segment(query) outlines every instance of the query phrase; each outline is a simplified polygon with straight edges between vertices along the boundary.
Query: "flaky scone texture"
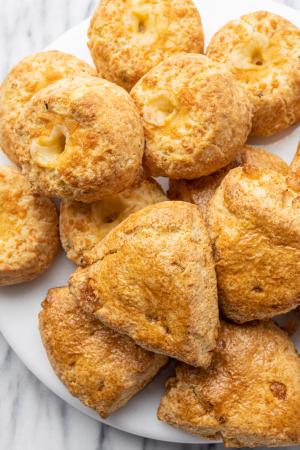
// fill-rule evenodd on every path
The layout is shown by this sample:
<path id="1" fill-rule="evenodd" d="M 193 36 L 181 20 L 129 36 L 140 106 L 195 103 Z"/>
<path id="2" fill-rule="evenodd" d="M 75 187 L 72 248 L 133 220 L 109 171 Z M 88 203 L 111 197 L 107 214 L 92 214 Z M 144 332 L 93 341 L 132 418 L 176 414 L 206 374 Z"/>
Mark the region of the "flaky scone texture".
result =
<path id="1" fill-rule="evenodd" d="M 210 43 L 207 50 L 207 55 L 212 59 L 219 62 L 226 63 L 236 79 L 240 81 L 247 91 L 254 106 L 254 112 L 252 134 L 259 136 L 269 136 L 285 129 L 300 120 L 300 30 L 289 21 L 277 15 L 263 11 L 259 11 L 243 16 L 237 20 L 231 21 L 215 34 Z"/>
<path id="2" fill-rule="evenodd" d="M 300 360 L 292 342 L 280 328 L 270 321 L 254 323 L 241 326 L 223 322 L 211 366 L 207 370 L 193 368 L 182 364 L 177 367 L 176 377 L 169 379 L 166 384 L 166 392 L 161 401 L 158 413 L 160 419 L 172 425 L 205 438 L 217 439 L 222 438 L 226 447 L 286 446 L 300 444 Z"/>
<path id="3" fill-rule="evenodd" d="M 146 141 L 144 162 L 152 175 L 156 176 L 161 175 L 176 179 L 192 179 L 212 173 L 228 164 L 236 155 L 241 147 L 245 142 L 252 126 L 252 111 L 250 103 L 244 90 L 225 66 L 212 61 L 203 55 L 191 54 L 179 54 L 165 61 L 150 71 L 136 84 L 131 93 L 143 119 Z"/>
<path id="4" fill-rule="evenodd" d="M 29 184 L 22 174 L 17 169 L 6 166 L 0 166 L 0 286 L 11 285 L 29 281 L 37 277 L 49 267 L 57 253 L 59 247 L 58 226 L 58 218 L 54 203 L 49 199 L 31 193 Z"/>
<path id="5" fill-rule="evenodd" d="M 142 76 L 165 59 L 179 52 L 203 53 L 204 39 L 200 15 L 192 0 L 102 0 L 95 12 L 91 22 L 88 34 L 89 40 L 89 47 L 96 66 L 101 76 L 120 85 L 129 91 Z"/>
<path id="6" fill-rule="evenodd" d="M 195 366 L 208 366 L 211 359 L 211 352 L 215 346 L 218 329 L 218 313 L 216 279 L 210 245 L 206 229 L 196 206 L 183 202 L 164 202 L 150 206 L 130 216 L 107 235 L 97 248 L 98 261 L 89 267 L 77 269 L 69 281 L 71 291 L 83 309 L 93 314 L 106 325 L 123 334 L 127 334 L 143 347 L 153 351 L 171 356 Z"/>
<path id="7" fill-rule="evenodd" d="M 155 180 L 148 176 L 141 170 L 132 186 L 121 192 L 121 193 L 98 202 L 87 204 L 66 200 L 61 203 L 60 214 L 60 239 L 69 259 L 70 259 L 78 265 L 85 266 L 94 262 L 95 258 L 95 246 L 115 227 L 119 224 L 131 214 L 142 209 L 147 206 L 152 204 L 161 202 L 167 199 L 160 186 Z"/>
<path id="8" fill-rule="evenodd" d="M 96 70 L 83 61 L 72 55 L 57 51 L 52 50 L 35 54 L 25 58 L 18 63 L 9 73 L 0 87 L 0 147 L 12 161 L 19 165 L 19 161 L 17 155 L 17 140 L 15 134 L 15 128 L 19 120 L 19 116 L 27 102 L 41 89 L 61 79 L 71 76 L 79 75 L 83 76 L 87 75 L 96 76 Z"/>
<path id="9" fill-rule="evenodd" d="M 86 315 L 79 307 L 67 288 L 58 288 L 50 290 L 42 305 L 42 309 L 39 315 L 39 322 L 41 337 L 49 359 L 56 374 L 65 385 L 71 394 L 77 397 L 86 405 L 96 410 L 102 417 L 106 417 L 124 405 L 147 384 L 151 381 L 161 367 L 167 363 L 167 358 L 147 351 L 136 345 L 130 338 L 120 335 L 105 327 L 98 321 Z"/>
<path id="10" fill-rule="evenodd" d="M 283 174 L 283 175 L 287 175 L 288 171 L 288 165 L 278 156 L 263 149 L 245 145 L 232 162 L 224 168 L 210 175 L 191 180 L 170 180 L 169 186 L 168 197 L 172 200 L 180 200 L 190 202 L 197 205 L 203 217 L 205 217 L 209 203 L 215 192 L 228 172 L 235 167 L 244 166 L 255 166 L 262 169 L 273 170 Z"/>
<path id="11" fill-rule="evenodd" d="M 144 140 L 142 124 L 138 113 L 128 93 L 120 87 L 98 77 L 75 77 L 63 79 L 42 90 L 34 96 L 24 109 L 17 130 L 20 147 L 19 155 L 23 171 L 36 191 L 44 194 L 86 202 L 93 202 L 115 194 L 127 188 L 136 178 L 142 159 Z"/>
<path id="12" fill-rule="evenodd" d="M 300 280 L 298 275 L 300 263 L 300 195 L 288 185 L 286 177 L 277 172 L 250 167 L 232 169 L 222 182 L 212 199 L 207 212 L 207 224 L 214 251 L 221 309 L 226 316 L 236 322 L 241 322 L 272 317 L 296 308 L 300 303 Z"/>

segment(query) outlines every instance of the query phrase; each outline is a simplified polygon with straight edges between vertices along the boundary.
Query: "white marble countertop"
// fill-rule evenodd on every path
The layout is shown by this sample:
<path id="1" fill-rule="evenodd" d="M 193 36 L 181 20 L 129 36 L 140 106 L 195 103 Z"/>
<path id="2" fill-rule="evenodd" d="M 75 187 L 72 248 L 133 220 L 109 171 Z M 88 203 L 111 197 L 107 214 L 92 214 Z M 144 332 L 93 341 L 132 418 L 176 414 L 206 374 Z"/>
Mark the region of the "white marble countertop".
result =
<path id="1" fill-rule="evenodd" d="M 0 450 L 187 450 L 206 450 L 207 446 L 200 446 L 179 445 L 160 442 L 133 436 L 102 425 L 78 412 L 57 397 L 45 387 L 29 372 L 7 344 L 0 333 Z M 98 0 L 0 0 L 1 5 L 0 16 L 0 79 L 4 76 L 11 66 L 24 56 L 42 49 L 66 30 L 90 15 Z M 277 0 L 292 7 L 300 9 L 300 0 Z M 209 445 L 210 449 L 217 448 L 221 450 L 222 446 Z"/>

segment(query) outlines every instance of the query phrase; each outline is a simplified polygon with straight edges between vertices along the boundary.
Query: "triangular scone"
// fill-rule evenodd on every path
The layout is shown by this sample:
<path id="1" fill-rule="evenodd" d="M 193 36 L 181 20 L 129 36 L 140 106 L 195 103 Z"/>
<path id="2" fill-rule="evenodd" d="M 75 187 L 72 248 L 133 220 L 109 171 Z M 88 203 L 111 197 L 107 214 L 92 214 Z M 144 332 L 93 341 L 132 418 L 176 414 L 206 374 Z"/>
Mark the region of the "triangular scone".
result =
<path id="1" fill-rule="evenodd" d="M 150 350 L 171 356 L 195 366 L 207 367 L 211 359 L 211 352 L 215 347 L 219 324 L 217 298 L 216 279 L 211 249 L 206 229 L 196 206 L 185 202 L 162 202 L 148 207 L 130 216 L 110 233 L 97 249 L 98 261 L 86 269 L 77 269 L 70 279 L 70 290 L 85 310 L 93 314 L 106 325 L 133 338 L 138 344 Z"/>
<path id="2" fill-rule="evenodd" d="M 86 315 L 79 307 L 76 301 L 67 288 L 57 288 L 50 290 L 39 315 L 40 329 L 42 340 L 53 368 L 58 376 L 72 394 L 77 397 L 86 405 L 96 410 L 102 417 L 106 417 L 127 403 L 129 399 L 141 390 L 156 374 L 161 367 L 167 363 L 167 358 L 147 351 L 138 346 L 129 338 L 118 334 L 102 325 L 99 321 Z"/>
<path id="3" fill-rule="evenodd" d="M 210 368 L 206 370 L 193 368 L 182 364 L 177 367 L 176 377 L 168 380 L 166 384 L 166 394 L 162 397 L 158 413 L 159 419 L 184 430 L 208 438 L 222 438 L 226 447 L 284 446 L 300 444 L 300 361 L 292 342 L 284 332 L 271 321 L 260 323 L 253 323 L 241 326 L 222 322 L 218 342 Z"/>

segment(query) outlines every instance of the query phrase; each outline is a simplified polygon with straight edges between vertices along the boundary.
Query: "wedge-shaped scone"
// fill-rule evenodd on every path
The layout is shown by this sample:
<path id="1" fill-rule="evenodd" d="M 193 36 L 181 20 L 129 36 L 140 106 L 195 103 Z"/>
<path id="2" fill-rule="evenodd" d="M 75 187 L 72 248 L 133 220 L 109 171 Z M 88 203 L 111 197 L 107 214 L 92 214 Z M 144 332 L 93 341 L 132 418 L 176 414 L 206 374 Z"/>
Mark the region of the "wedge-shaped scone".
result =
<path id="1" fill-rule="evenodd" d="M 287 177 L 277 172 L 253 167 L 245 167 L 232 169 L 224 179 L 211 200 L 206 217 L 209 232 L 214 251 L 219 292 L 219 303 L 224 314 L 233 321 L 240 323 L 257 319 L 269 318 L 296 308 L 300 303 L 300 193 L 289 186 Z"/>
<path id="2" fill-rule="evenodd" d="M 19 170 L 8 166 L 0 166 L 0 286 L 11 285 L 29 281 L 37 277 L 49 267 L 57 253 L 59 248 L 58 219 L 55 205 L 50 199 L 37 195 L 32 194 L 29 184 Z"/>
<path id="3" fill-rule="evenodd" d="M 211 366 L 207 370 L 193 368 L 182 364 L 177 367 L 176 377 L 168 380 L 166 384 L 166 392 L 161 401 L 158 413 L 159 419 L 172 425 L 205 438 L 217 439 L 222 438 L 226 447 L 284 446 L 300 444 L 300 360 L 292 342 L 284 332 L 271 321 L 261 323 L 254 323 L 241 326 L 223 322 Z"/>
<path id="4" fill-rule="evenodd" d="M 210 175 L 192 180 L 170 180 L 170 185 L 168 195 L 169 198 L 173 200 L 181 200 L 193 203 L 197 205 L 204 218 L 205 217 L 209 203 L 215 192 L 228 172 L 235 167 L 244 166 L 255 166 L 264 169 L 270 169 L 286 175 L 288 171 L 288 165 L 278 156 L 263 149 L 245 145 L 232 162 L 224 168 Z"/>
<path id="5" fill-rule="evenodd" d="M 195 366 L 208 366 L 211 359 L 211 352 L 215 346 L 219 323 L 218 314 L 216 279 L 210 245 L 206 229 L 196 206 L 183 202 L 162 202 L 148 207 L 130 216 L 111 232 L 97 247 L 97 262 L 85 269 L 81 268 L 77 269 L 70 279 L 70 290 L 85 310 L 93 314 L 106 325 L 133 338 L 137 343 L 145 348 L 174 357 Z"/>
<path id="6" fill-rule="evenodd" d="M 76 396 L 86 405 L 96 410 L 102 417 L 106 417 L 127 403 L 129 399 L 140 391 L 154 377 L 161 367 L 167 363 L 167 358 L 147 351 L 138 346 L 129 338 L 118 334 L 104 326 L 98 321 L 84 313 L 79 307 L 67 288 L 56 288 L 49 291 L 47 297 L 42 305 L 42 309 L 39 315 L 40 333 L 50 361 L 55 372 L 68 389 L 72 395 Z"/>
<path id="7" fill-rule="evenodd" d="M 88 204 L 68 200 L 64 200 L 61 204 L 60 215 L 60 235 L 61 241 L 69 259 L 81 266 L 85 266 L 94 262 L 95 254 L 95 246 L 115 227 L 131 214 L 151 204 L 158 203 L 167 199 L 158 183 L 152 178 L 147 176 L 142 169 L 133 184 L 128 188 L 115 196 L 109 197 L 101 201 Z"/>

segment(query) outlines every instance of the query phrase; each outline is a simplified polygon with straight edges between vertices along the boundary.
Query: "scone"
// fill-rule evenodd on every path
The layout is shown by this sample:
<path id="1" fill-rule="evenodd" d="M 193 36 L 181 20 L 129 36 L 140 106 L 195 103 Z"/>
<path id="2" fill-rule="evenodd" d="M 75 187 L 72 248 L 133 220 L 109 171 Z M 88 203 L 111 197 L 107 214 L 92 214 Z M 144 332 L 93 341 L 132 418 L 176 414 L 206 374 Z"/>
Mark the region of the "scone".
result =
<path id="1" fill-rule="evenodd" d="M 22 174 L 17 169 L 6 166 L 0 166 L 0 286 L 12 285 L 32 280 L 37 277 L 49 267 L 57 253 L 59 247 L 58 226 L 58 218 L 54 203 L 49 199 L 31 193 L 29 184 Z"/>
<path id="2" fill-rule="evenodd" d="M 165 59 L 179 52 L 203 53 L 204 39 L 200 15 L 192 0 L 163 0 L 158 2 L 154 0 L 102 0 L 95 12 L 90 25 L 88 34 L 89 40 L 88 44 L 95 64 L 101 76 L 120 85 L 129 91 L 142 76 Z"/>
<path id="3" fill-rule="evenodd" d="M 130 338 L 120 335 L 105 327 L 98 321 L 86 315 L 78 306 L 75 299 L 70 294 L 68 288 L 56 288 L 49 291 L 47 297 L 42 304 L 42 309 L 39 315 L 39 321 L 41 337 L 49 359 L 56 374 L 65 385 L 72 395 L 76 396 L 86 405 L 96 410 L 102 417 L 106 417 L 124 405 L 150 382 L 162 366 L 167 363 L 167 358 L 147 351 L 136 345 Z"/>
<path id="4" fill-rule="evenodd" d="M 266 11 L 259 11 L 242 16 L 240 19 L 231 21 L 215 34 L 208 47 L 207 54 L 211 59 L 222 63 L 226 63 L 236 79 L 240 81 L 247 91 L 254 106 L 254 112 L 252 134 L 259 136 L 268 136 L 283 130 L 300 120 L 300 30 L 286 19 Z"/>
<path id="5" fill-rule="evenodd" d="M 300 141 L 299 141 L 297 150 L 289 169 L 288 179 L 288 183 L 290 187 L 297 191 L 300 191 Z"/>
<path id="6" fill-rule="evenodd" d="M 17 128 L 18 140 L 20 145 L 19 156 L 23 172 L 29 179 L 35 191 L 46 195 L 86 202 L 93 202 L 115 194 L 127 188 L 134 180 L 139 170 L 143 154 L 144 140 L 142 124 L 137 111 L 128 93 L 118 86 L 97 77 L 74 77 L 61 80 L 38 92 L 25 107 Z"/>
<path id="7" fill-rule="evenodd" d="M 222 438 L 226 447 L 286 446 L 300 444 L 300 360 L 292 342 L 282 330 L 270 321 L 248 324 L 241 326 L 223 322 L 221 326 L 220 335 L 211 366 L 206 370 L 193 368 L 182 364 L 177 367 L 176 377 L 168 380 L 166 384 L 166 392 L 161 401 L 158 413 L 160 419 L 172 425 L 205 438 L 217 439 Z"/>
<path id="8" fill-rule="evenodd" d="M 43 88 L 59 80 L 70 76 L 79 75 L 83 76 L 88 75 L 96 75 L 96 70 L 83 61 L 72 55 L 57 51 L 52 50 L 35 54 L 25 58 L 16 65 L 9 73 L 0 87 L 0 147 L 13 162 L 19 164 L 17 153 L 17 144 L 15 136 L 15 128 L 18 123 L 20 115 L 24 107 L 34 94 Z"/>
<path id="9" fill-rule="evenodd" d="M 253 166 L 277 171 L 285 175 L 288 173 L 288 165 L 278 156 L 260 148 L 257 148 L 245 145 L 232 162 L 224 168 L 210 175 L 193 180 L 170 180 L 168 196 L 171 200 L 181 200 L 193 203 L 197 205 L 203 217 L 205 217 L 210 200 L 226 175 L 233 168 L 241 166 Z"/>
<path id="10" fill-rule="evenodd" d="M 278 172 L 252 167 L 232 169 L 224 179 L 211 200 L 207 213 L 207 224 L 214 252 L 219 292 L 219 303 L 224 314 L 233 321 L 241 323 L 252 320 L 269 318 L 296 308 L 300 303 L 300 194 L 290 187 L 286 177 Z"/>
<path id="11" fill-rule="evenodd" d="M 141 170 L 132 186 L 123 191 L 119 194 L 91 204 L 87 204 L 66 200 L 61 203 L 60 216 L 60 239 L 69 259 L 79 265 L 85 266 L 94 262 L 95 256 L 95 246 L 116 226 L 131 214 L 149 205 L 166 200 L 166 197 L 158 183 Z"/>
<path id="12" fill-rule="evenodd" d="M 144 163 L 152 175 L 157 176 L 161 175 L 176 179 L 191 179 L 210 174 L 227 165 L 236 155 L 240 148 L 244 144 L 251 129 L 252 119 L 252 108 L 244 90 L 224 65 L 212 61 L 203 55 L 191 54 L 181 54 L 170 58 L 153 69 L 142 78 L 133 89 L 131 94 L 139 110 L 143 120 L 146 140 Z"/>
<path id="13" fill-rule="evenodd" d="M 196 206 L 183 202 L 163 202 L 148 207 L 131 215 L 107 235 L 97 248 L 97 262 L 86 268 L 78 268 L 68 281 L 71 291 L 83 309 L 94 316 L 106 325 L 119 332 L 128 335 L 144 348 L 176 358 L 195 366 L 208 366 L 211 359 L 211 353 L 215 346 L 219 325 L 216 280 L 210 245 L 206 229 Z"/>

